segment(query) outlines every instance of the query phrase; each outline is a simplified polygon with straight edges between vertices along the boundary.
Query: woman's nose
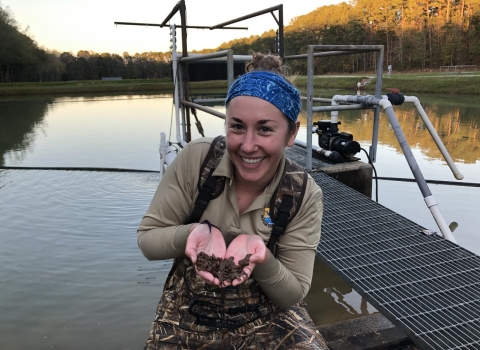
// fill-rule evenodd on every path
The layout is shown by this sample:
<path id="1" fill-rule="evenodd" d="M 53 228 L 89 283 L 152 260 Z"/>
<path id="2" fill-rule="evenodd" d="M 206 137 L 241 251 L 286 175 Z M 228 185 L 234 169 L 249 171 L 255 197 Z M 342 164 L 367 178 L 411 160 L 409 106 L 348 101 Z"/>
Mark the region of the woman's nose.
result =
<path id="1" fill-rule="evenodd" d="M 256 151 L 257 149 L 256 138 L 253 132 L 246 132 L 241 147 L 242 151 L 246 153 L 252 153 Z"/>

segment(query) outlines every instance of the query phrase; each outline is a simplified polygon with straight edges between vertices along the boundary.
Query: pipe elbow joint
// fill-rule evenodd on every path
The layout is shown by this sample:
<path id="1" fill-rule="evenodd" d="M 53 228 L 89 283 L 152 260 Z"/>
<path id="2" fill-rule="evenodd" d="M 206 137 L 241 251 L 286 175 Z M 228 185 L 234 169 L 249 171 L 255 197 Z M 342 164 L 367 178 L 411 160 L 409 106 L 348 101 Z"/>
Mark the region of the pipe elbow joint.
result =
<path id="1" fill-rule="evenodd" d="M 379 103 L 377 104 L 379 105 L 385 110 L 390 107 L 392 107 L 392 103 L 387 99 L 380 99 Z M 371 104 L 372 107 L 375 104 Z M 374 97 L 371 98 L 374 99 Z"/>

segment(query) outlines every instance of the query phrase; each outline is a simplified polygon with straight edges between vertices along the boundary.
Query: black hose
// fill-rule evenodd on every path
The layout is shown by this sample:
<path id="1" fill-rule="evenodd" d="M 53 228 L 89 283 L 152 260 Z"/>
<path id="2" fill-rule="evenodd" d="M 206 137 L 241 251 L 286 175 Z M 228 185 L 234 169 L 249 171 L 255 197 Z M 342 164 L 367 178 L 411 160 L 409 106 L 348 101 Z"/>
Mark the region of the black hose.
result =
<path id="1" fill-rule="evenodd" d="M 375 187 L 376 201 L 378 204 L 378 178 L 377 174 L 376 169 L 374 166 L 368 153 L 364 148 L 361 148 L 362 151 L 364 151 L 368 159 L 369 163 L 372 167 L 375 175 L 374 180 L 375 178 Z"/>

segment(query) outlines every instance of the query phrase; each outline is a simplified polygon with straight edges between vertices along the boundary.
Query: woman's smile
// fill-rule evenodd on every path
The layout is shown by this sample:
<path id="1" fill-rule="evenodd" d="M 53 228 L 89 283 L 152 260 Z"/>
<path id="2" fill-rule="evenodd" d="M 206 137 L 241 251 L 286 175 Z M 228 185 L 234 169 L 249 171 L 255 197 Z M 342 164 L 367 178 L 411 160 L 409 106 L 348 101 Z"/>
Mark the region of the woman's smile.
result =
<path id="1" fill-rule="evenodd" d="M 256 165 L 263 161 L 265 158 L 266 157 L 255 158 L 251 158 L 241 157 L 241 158 L 243 162 L 248 164 L 249 165 Z"/>

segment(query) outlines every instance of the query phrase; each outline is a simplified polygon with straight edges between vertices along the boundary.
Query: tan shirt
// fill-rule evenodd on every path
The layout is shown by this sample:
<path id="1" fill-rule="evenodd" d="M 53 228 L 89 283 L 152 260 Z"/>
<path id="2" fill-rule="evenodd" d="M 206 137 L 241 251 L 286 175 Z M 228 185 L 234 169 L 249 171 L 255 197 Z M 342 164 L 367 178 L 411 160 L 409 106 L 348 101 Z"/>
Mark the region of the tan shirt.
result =
<path id="1" fill-rule="evenodd" d="M 180 152 L 162 178 L 147 212 L 143 218 L 137 233 L 139 246 L 145 256 L 151 260 L 161 260 L 184 256 L 189 225 L 184 225 L 193 210 L 195 201 L 198 195 L 198 185 L 201 165 L 208 151 L 213 138 L 203 138 L 191 142 Z M 252 275 L 267 295 L 280 307 L 288 307 L 303 299 L 310 288 L 316 251 L 320 238 L 321 221 L 323 212 L 323 200 L 322 191 L 309 175 L 302 205 L 296 216 L 288 226 L 286 232 L 277 240 L 277 255 L 253 270 Z M 272 230 L 263 221 L 264 208 L 269 206 L 271 197 L 279 183 L 285 163 L 282 159 L 278 170 L 270 184 L 251 204 L 243 213 L 239 214 L 235 184 L 233 179 L 234 167 L 226 151 L 213 175 L 226 177 L 225 189 L 218 198 L 211 200 L 200 221 L 207 220 L 221 229 L 227 245 L 239 234 L 258 234 L 267 244 Z"/>

